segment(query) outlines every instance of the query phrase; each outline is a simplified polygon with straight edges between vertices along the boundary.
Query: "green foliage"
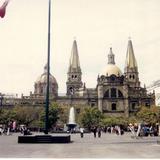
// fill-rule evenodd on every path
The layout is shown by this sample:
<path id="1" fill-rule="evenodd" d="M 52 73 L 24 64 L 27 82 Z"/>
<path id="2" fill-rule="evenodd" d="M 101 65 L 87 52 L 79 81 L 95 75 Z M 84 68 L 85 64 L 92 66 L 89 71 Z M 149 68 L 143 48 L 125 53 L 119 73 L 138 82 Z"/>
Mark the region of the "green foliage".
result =
<path id="1" fill-rule="evenodd" d="M 111 116 L 113 117 L 107 116 L 103 119 L 102 124 L 105 126 L 111 126 L 120 125 L 127 126 L 128 124 L 128 119 L 124 117 L 117 117 Z"/>
<path id="2" fill-rule="evenodd" d="M 31 106 L 23 107 L 17 106 L 12 109 L 1 109 L 0 112 L 0 123 L 3 124 L 8 124 L 8 122 L 15 120 L 16 120 L 17 124 L 24 124 L 28 126 L 30 126 L 30 125 L 33 121 L 40 120 L 40 113 L 42 109 L 43 108 L 37 107 L 29 107 Z"/>
<path id="3" fill-rule="evenodd" d="M 15 114 L 12 110 L 6 109 L 1 109 L 0 112 L 0 124 L 8 124 L 8 122 L 14 119 L 15 119 Z"/>
<path id="4" fill-rule="evenodd" d="M 102 119 L 103 118 L 103 114 L 95 107 L 87 107 L 87 109 L 86 107 L 82 113 L 81 112 L 81 116 L 80 120 L 81 118 L 81 123 L 82 125 L 90 130 L 93 126 L 97 126 L 101 125 Z"/>
<path id="5" fill-rule="evenodd" d="M 31 122 L 29 126 L 29 127 L 34 128 L 44 128 L 44 122 L 40 120 L 35 120 Z"/>
<path id="6" fill-rule="evenodd" d="M 144 107 L 142 107 L 140 111 L 137 113 L 137 117 L 139 120 L 139 121 L 149 124 L 155 124 L 160 121 L 160 111 L 159 107 L 154 106 L 150 108 Z"/>
<path id="7" fill-rule="evenodd" d="M 76 123 L 89 129 L 90 129 L 94 126 L 99 126 L 99 125 L 103 126 L 120 125 L 127 125 L 130 123 L 134 124 L 135 123 L 143 122 L 145 123 L 154 124 L 158 122 L 160 123 L 160 107 L 153 107 L 149 108 L 145 107 L 141 107 L 140 111 L 134 116 L 127 118 L 123 117 L 105 116 L 99 111 L 97 107 L 93 107 L 82 105 L 76 105 L 74 106 L 75 110 Z M 0 124 L 8 124 L 9 121 L 16 120 L 18 125 L 19 124 L 24 124 L 28 126 L 29 127 L 38 127 L 42 128 L 44 127 L 45 117 L 45 108 L 43 107 L 33 107 L 29 106 L 21 107 L 23 106 L 18 106 L 11 109 L 7 109 L 1 108 L 0 111 Z M 68 123 L 70 105 L 59 105 L 56 103 L 54 103 L 50 105 L 49 110 L 49 128 L 51 128 L 57 125 L 63 126 L 64 124 Z"/>
<path id="8" fill-rule="evenodd" d="M 68 121 L 69 111 L 69 107 L 67 106 L 60 106 L 59 109 L 59 116 L 58 123 L 61 124 L 66 124 Z"/>
<path id="9" fill-rule="evenodd" d="M 53 103 L 49 106 L 48 121 L 48 126 L 49 128 L 53 128 L 53 127 L 56 123 L 59 118 L 60 108 L 58 104 L 57 103 Z M 41 115 L 41 121 L 45 122 L 45 110 L 44 110 Z"/>
<path id="10" fill-rule="evenodd" d="M 45 111 L 44 107 L 40 107 L 22 106 L 17 106 L 12 109 L 1 109 L 0 112 L 0 124 L 8 124 L 8 122 L 12 120 L 16 120 L 17 124 L 24 124 L 29 127 L 44 127 L 45 117 Z M 61 114 L 62 121 L 66 121 L 63 110 L 58 104 L 54 103 L 49 107 L 49 126 L 50 128 L 55 125 L 57 121 L 60 117 Z"/>
<path id="11" fill-rule="evenodd" d="M 112 117 L 107 117 L 105 118 L 104 118 L 102 122 L 103 126 L 111 126 L 116 124 L 115 118 L 114 120 Z"/>
<path id="12" fill-rule="evenodd" d="M 128 124 L 132 124 L 139 123 L 139 121 L 136 116 L 132 116 L 128 118 Z"/>
<path id="13" fill-rule="evenodd" d="M 57 121 L 59 118 L 60 109 L 57 103 L 53 103 L 49 108 L 49 126 L 50 128 L 55 125 Z"/>
<path id="14" fill-rule="evenodd" d="M 41 109 L 37 107 L 31 107 L 25 106 L 27 107 L 15 107 L 13 110 L 14 115 L 15 113 L 15 118 L 18 123 L 20 124 L 24 124 L 28 126 L 31 125 L 29 124 L 35 120 L 39 119 L 39 113 Z"/>

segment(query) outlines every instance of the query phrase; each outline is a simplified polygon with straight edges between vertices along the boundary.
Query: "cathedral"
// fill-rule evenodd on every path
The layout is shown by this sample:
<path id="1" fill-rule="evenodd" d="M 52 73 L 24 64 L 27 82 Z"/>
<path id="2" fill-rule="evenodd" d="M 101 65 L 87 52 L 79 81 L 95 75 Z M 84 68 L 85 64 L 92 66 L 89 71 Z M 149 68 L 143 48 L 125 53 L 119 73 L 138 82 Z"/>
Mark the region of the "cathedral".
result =
<path id="1" fill-rule="evenodd" d="M 84 82 L 82 82 L 82 74 L 79 57 L 77 43 L 74 39 L 73 43 L 69 65 L 67 73 L 66 88 L 66 96 L 58 96 L 58 84 L 56 79 L 53 75 L 49 74 L 49 83 L 50 101 L 56 102 L 59 104 L 74 106 L 78 105 L 91 106 L 91 107 L 96 106 L 101 112 L 109 115 L 118 116 L 124 116 L 128 117 L 134 113 L 137 112 L 140 106 L 146 106 L 151 107 L 149 106 L 155 105 L 155 93 L 147 93 L 145 86 L 141 88 L 139 77 L 138 67 L 133 48 L 132 41 L 128 39 L 128 43 L 125 64 L 123 73 L 118 66 L 116 66 L 115 60 L 115 56 L 111 47 L 108 55 L 108 62 L 104 71 L 102 74 L 97 76 L 97 85 L 93 88 L 87 88 Z M 37 79 L 34 85 L 34 93 L 30 92 L 30 96 L 21 96 L 21 98 L 16 100 L 15 104 L 39 106 L 45 104 L 45 100 L 47 77 L 47 68 L 45 65 L 43 74 Z"/>

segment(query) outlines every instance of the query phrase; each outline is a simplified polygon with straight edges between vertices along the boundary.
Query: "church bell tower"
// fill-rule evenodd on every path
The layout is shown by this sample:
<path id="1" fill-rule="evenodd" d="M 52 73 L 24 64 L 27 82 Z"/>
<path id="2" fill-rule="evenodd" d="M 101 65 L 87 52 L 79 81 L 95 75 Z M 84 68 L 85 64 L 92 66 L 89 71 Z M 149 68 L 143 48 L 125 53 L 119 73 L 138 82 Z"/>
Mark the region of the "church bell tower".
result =
<path id="1" fill-rule="evenodd" d="M 140 87 L 138 68 L 137 62 L 135 57 L 133 47 L 132 42 L 129 38 L 128 43 L 128 45 L 126 57 L 125 66 L 124 72 L 126 79 L 130 86 L 131 87 Z"/>
<path id="2" fill-rule="evenodd" d="M 70 60 L 69 62 L 69 66 L 67 76 L 67 80 L 66 84 L 67 88 L 67 95 L 72 95 L 76 92 L 75 91 L 82 87 L 83 84 L 81 80 L 82 74 L 80 66 L 79 58 L 78 53 L 77 43 L 75 39 L 73 42 L 73 44 L 71 54 Z"/>

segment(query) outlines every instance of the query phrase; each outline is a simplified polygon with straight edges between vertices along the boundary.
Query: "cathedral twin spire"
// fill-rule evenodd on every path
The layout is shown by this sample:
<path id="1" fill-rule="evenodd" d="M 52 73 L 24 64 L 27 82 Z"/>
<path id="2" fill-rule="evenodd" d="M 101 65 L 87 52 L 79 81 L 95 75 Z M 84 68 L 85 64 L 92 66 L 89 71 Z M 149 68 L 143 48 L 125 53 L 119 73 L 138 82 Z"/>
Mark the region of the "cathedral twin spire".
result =
<path id="1" fill-rule="evenodd" d="M 136 59 L 134 53 L 132 42 L 129 38 L 128 44 L 126 57 L 125 66 L 125 73 L 127 70 L 127 68 L 132 68 L 136 69 L 136 72 L 138 68 Z M 69 66 L 69 71 L 75 70 L 79 71 L 81 70 L 80 68 L 80 64 L 78 52 L 77 43 L 75 39 L 73 42 L 73 44 L 71 54 Z M 114 53 L 113 55 L 112 48 L 110 48 L 110 53 L 108 55 L 108 64 L 115 64 Z"/>
<path id="2" fill-rule="evenodd" d="M 67 85 L 67 93 L 70 94 L 70 91 L 68 90 L 72 90 L 72 91 L 81 87 L 82 87 L 82 83 L 81 78 L 82 75 L 80 65 L 79 57 L 78 53 L 78 49 L 76 40 L 74 40 L 73 43 L 70 60 L 69 63 L 68 75 L 68 79 L 66 83 Z M 132 42 L 130 39 L 128 42 L 128 44 L 126 57 L 125 66 L 125 73 L 129 79 L 130 80 L 135 82 L 138 77 L 138 68 L 136 60 L 133 49 Z M 110 48 L 110 51 L 108 55 L 108 64 L 115 64 L 115 59 L 114 55 L 112 51 L 112 48 Z"/>
<path id="3" fill-rule="evenodd" d="M 130 39 L 128 42 L 128 46 L 127 51 L 125 65 L 125 72 L 127 72 L 127 69 L 132 69 L 130 68 L 135 69 L 136 73 L 138 71 L 137 68 L 138 70 L 137 62 L 135 57 L 133 48 L 132 43 L 132 42 Z"/>
<path id="4" fill-rule="evenodd" d="M 68 75 L 67 82 L 66 81 L 67 89 L 67 95 L 72 95 L 76 92 L 75 91 L 82 87 L 83 84 L 81 80 L 82 75 L 80 65 L 79 57 L 78 53 L 78 49 L 76 40 L 74 40 L 73 43 L 71 54 L 70 60 L 69 63 L 69 67 L 67 75 Z"/>
<path id="5" fill-rule="evenodd" d="M 74 40 L 73 43 L 71 54 L 69 65 L 69 72 L 73 71 L 77 71 L 75 70 L 79 71 L 81 70 L 80 67 L 79 57 L 78 53 L 78 49 L 76 40 Z"/>
<path id="6" fill-rule="evenodd" d="M 127 52 L 126 57 L 124 73 L 126 77 L 128 82 L 130 82 L 130 87 L 138 87 L 136 88 L 140 87 L 139 76 L 138 77 L 139 72 L 138 74 L 138 69 L 137 62 L 135 57 L 133 48 L 132 43 L 132 42 L 129 38 Z"/>

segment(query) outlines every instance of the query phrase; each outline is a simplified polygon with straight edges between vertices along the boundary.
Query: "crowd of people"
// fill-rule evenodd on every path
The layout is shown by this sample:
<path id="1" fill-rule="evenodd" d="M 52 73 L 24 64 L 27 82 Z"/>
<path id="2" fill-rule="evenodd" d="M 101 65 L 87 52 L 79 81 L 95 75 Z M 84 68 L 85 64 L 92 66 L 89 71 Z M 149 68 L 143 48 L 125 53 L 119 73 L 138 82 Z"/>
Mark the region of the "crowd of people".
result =
<path id="1" fill-rule="evenodd" d="M 31 133 L 29 129 L 24 125 L 18 125 L 17 127 L 16 121 L 9 121 L 7 125 L 3 124 L 0 124 L 0 135 L 11 135 L 12 133 L 19 132 L 23 134 L 24 135 L 31 135 Z"/>
<path id="2" fill-rule="evenodd" d="M 99 137 L 97 138 L 101 138 L 101 136 L 102 132 L 106 133 L 108 133 L 106 132 L 115 134 L 119 135 L 123 135 L 124 134 L 124 130 L 119 126 L 109 127 L 103 127 L 97 126 L 99 127 L 95 126 L 91 128 L 91 132 L 93 132 L 94 138 Z M 79 129 L 81 138 L 85 137 L 84 136 L 84 130 L 86 129 L 83 128 L 81 128 Z"/>
<path id="3" fill-rule="evenodd" d="M 107 133 L 119 135 L 122 135 L 126 132 L 124 131 L 131 132 L 131 135 L 136 137 L 149 136 L 158 136 L 159 134 L 158 125 L 148 125 L 142 124 L 138 123 L 140 124 L 129 124 L 128 127 L 120 126 L 122 125 L 108 126 L 103 127 L 99 126 L 94 126 L 89 130 L 94 133 L 93 134 L 94 138 L 99 137 L 97 138 L 101 138 L 102 131 L 104 133 Z M 4 125 L 0 124 L 0 135 L 10 135 L 15 132 L 19 132 L 23 134 L 24 135 L 31 135 L 31 133 L 29 129 L 24 125 L 18 125 L 17 126 L 16 121 L 11 121 L 6 125 Z M 84 132 L 86 132 L 86 130 L 82 127 L 79 128 L 80 136 L 82 139 L 84 136 Z M 69 132 L 72 133 L 77 133 L 75 132 Z"/>
<path id="4" fill-rule="evenodd" d="M 134 124 L 129 124 L 128 128 L 134 136 L 135 132 L 136 134 L 136 136 L 141 136 L 139 137 L 146 136 L 158 136 L 159 128 L 158 130 L 158 125 L 150 125 L 144 124 L 138 123 L 140 124 L 136 124 L 132 125 Z"/>
<path id="5" fill-rule="evenodd" d="M 129 124 L 128 127 L 118 126 L 120 125 L 110 126 L 103 127 L 97 126 L 99 127 L 95 126 L 91 128 L 91 133 L 92 131 L 95 138 L 97 137 L 100 138 L 102 132 L 105 133 L 120 135 L 122 135 L 126 132 L 131 132 L 131 135 L 138 136 L 136 137 L 141 136 L 141 137 L 144 136 L 158 136 L 158 126 L 146 125 L 141 124 L 137 125 L 138 124 L 133 125 Z M 80 133 L 82 139 L 84 136 L 84 128 L 80 128 Z"/>
<path id="6" fill-rule="evenodd" d="M 12 131 L 13 132 L 16 132 L 17 126 L 16 125 L 16 121 L 10 121 L 10 123 L 9 121 L 7 125 L 3 124 L 0 125 L 0 135 L 10 135 Z"/>

